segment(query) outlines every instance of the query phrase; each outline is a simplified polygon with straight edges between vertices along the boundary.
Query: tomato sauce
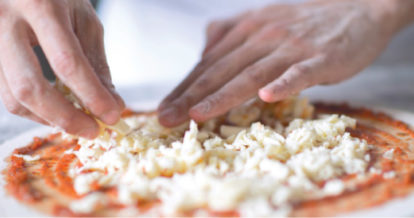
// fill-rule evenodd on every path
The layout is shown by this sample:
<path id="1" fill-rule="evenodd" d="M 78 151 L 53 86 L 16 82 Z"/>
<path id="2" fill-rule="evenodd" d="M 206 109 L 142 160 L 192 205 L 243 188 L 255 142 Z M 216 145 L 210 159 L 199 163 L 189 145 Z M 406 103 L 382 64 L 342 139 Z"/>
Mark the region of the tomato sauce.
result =
<path id="1" fill-rule="evenodd" d="M 393 198 L 407 195 L 414 191 L 414 155 L 409 146 L 414 144 L 414 132 L 407 124 L 396 120 L 382 113 L 376 113 L 364 108 L 355 109 L 345 105 L 331 105 L 318 103 L 315 107 L 317 114 L 326 113 L 344 114 L 356 118 L 358 121 L 356 129 L 346 129 L 354 137 L 366 140 L 368 144 L 374 145 L 373 149 L 369 151 L 371 158 L 369 165 L 381 168 L 383 172 L 395 171 L 395 177 L 390 179 L 384 179 L 382 174 L 373 174 L 362 181 L 356 182 L 352 190 L 348 190 L 337 196 L 302 202 L 292 202 L 294 209 L 291 215 L 298 216 L 327 216 L 370 207 L 381 204 Z M 41 158 L 33 163 L 27 163 L 21 158 L 12 155 L 8 160 L 9 164 L 5 172 L 6 188 L 9 194 L 25 204 L 34 205 L 46 200 L 51 202 L 49 210 L 42 210 L 57 216 L 75 216 L 106 215 L 105 210 L 119 210 L 126 206 L 111 202 L 105 206 L 104 211 L 88 214 L 77 214 L 72 212 L 65 203 L 56 200 L 55 194 L 71 200 L 82 198 L 74 191 L 73 182 L 68 172 L 71 165 L 81 165 L 75 155 L 65 153 L 68 149 L 78 150 L 80 147 L 75 140 L 63 140 L 60 133 L 52 134 L 45 138 L 35 137 L 32 143 L 24 147 L 16 149 L 12 154 L 39 155 Z M 113 199 L 117 196 L 117 188 L 104 188 L 96 183 L 92 184 L 94 190 L 100 190 L 108 196 Z M 154 201 L 152 202 L 139 202 L 136 207 L 144 212 L 163 202 Z M 220 212 L 210 211 L 210 216 L 239 216 L 238 212 L 232 211 Z M 340 178 L 346 183 L 357 180 L 357 175 L 351 174 Z M 382 158 L 382 154 L 391 148 L 395 149 L 391 160 Z M 39 183 L 54 191 L 52 195 L 46 196 L 38 184 Z M 137 113 L 127 109 L 123 114 L 124 117 L 131 116 Z M 184 214 L 188 216 L 194 215 L 191 211 Z M 323 186 L 323 182 L 317 185 Z"/>

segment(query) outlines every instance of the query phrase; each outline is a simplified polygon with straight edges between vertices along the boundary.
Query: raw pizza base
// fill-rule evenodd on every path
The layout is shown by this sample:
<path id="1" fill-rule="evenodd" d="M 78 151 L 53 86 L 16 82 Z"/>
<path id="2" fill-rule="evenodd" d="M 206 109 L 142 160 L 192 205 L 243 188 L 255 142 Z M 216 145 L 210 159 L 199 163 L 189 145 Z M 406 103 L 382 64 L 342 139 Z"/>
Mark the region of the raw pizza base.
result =
<path id="1" fill-rule="evenodd" d="M 398 198 L 394 200 L 388 201 L 384 204 L 380 205 L 366 205 L 364 199 L 365 198 L 375 197 L 379 191 L 383 192 L 385 189 L 379 188 L 369 188 L 370 191 L 367 191 L 356 194 L 352 194 L 349 196 L 343 196 L 340 198 L 334 198 L 322 201 L 330 202 L 324 206 L 320 203 L 316 210 L 312 207 L 305 207 L 294 211 L 293 215 L 339 215 L 376 216 L 407 216 L 413 214 L 412 206 L 414 203 L 414 194 L 410 194 L 402 198 Z M 4 189 L 0 189 L 0 215 L 5 216 L 38 216 L 42 214 L 20 203 L 6 193 Z M 45 136 L 51 133 L 51 129 L 47 127 L 42 127 L 23 134 L 15 138 L 4 143 L 1 147 L 3 152 L 1 153 L 0 158 L 3 159 L 10 155 L 11 151 L 16 148 L 29 144 L 34 136 Z M 414 115 L 409 113 L 395 110 L 386 109 L 381 111 L 392 114 L 393 118 L 402 120 L 407 123 L 414 125 Z M 345 212 L 337 214 L 336 211 L 342 211 L 342 207 L 347 207 L 349 203 L 355 205 L 356 212 L 350 213 Z M 412 187 L 407 187 L 407 190 L 403 190 L 401 194 L 412 193 Z M 4 161 L 0 163 L 0 169 L 5 169 L 7 165 Z M 49 206 L 46 204 L 41 206 L 42 208 L 36 207 L 42 211 Z M 330 110 L 329 107 L 320 106 L 325 112 Z M 343 203 L 332 203 L 332 202 L 339 201 L 343 202 L 345 198 L 349 199 Z M 1 185 L 5 186 L 4 177 L 1 181 Z M 375 122 L 370 124 L 368 120 L 368 125 L 375 125 Z M 357 116 L 350 115 L 359 120 Z M 371 207 L 370 209 L 366 209 L 366 207 Z"/>

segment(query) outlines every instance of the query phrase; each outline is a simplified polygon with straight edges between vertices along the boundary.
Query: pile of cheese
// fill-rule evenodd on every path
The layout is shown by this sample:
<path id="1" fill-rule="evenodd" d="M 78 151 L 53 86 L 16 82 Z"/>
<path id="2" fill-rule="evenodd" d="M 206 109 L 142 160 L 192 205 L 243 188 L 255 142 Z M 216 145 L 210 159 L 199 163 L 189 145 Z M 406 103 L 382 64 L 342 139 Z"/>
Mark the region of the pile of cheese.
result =
<path id="1" fill-rule="evenodd" d="M 257 101 L 250 102 L 235 109 L 223 116 L 198 125 L 192 121 L 173 129 L 165 128 L 158 123 L 156 115 L 142 116 L 138 115 L 123 119 L 131 129 L 125 136 L 114 131 L 106 131 L 94 140 L 79 139 L 80 149 L 73 152 L 81 162 L 82 166 L 73 166 L 69 172 L 74 179 L 74 188 L 78 194 L 85 194 L 85 198 L 72 202 L 70 208 L 76 212 L 87 213 L 105 205 L 109 200 L 107 196 L 97 191 L 92 191 L 92 184 L 98 184 L 103 187 L 117 187 L 117 202 L 131 206 L 126 213 L 140 213 L 135 206 L 140 203 L 157 200 L 162 203 L 145 213 L 169 215 L 178 215 L 193 210 L 199 215 L 205 215 L 206 209 L 217 211 L 236 211 L 243 216 L 279 216 L 288 215 L 292 208 L 292 203 L 341 194 L 347 186 L 337 177 L 348 174 L 365 174 L 369 160 L 368 147 L 365 141 L 353 137 L 344 130 L 348 128 L 355 128 L 356 120 L 343 115 L 324 115 L 311 120 L 313 107 L 304 99 L 290 99 L 276 104 L 267 104 Z M 317 185 L 326 180 L 322 187 Z"/>

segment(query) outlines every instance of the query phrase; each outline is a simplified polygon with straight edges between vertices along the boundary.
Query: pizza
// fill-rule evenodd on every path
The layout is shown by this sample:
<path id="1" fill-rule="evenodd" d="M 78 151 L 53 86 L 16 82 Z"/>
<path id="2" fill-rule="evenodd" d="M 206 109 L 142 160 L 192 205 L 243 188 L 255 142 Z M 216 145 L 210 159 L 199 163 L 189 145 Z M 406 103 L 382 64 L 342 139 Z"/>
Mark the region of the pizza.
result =
<path id="1" fill-rule="evenodd" d="M 76 137 L 62 132 L 52 133 L 44 138 L 36 137 L 31 144 L 14 150 L 8 159 L 8 166 L 4 173 L 7 192 L 19 201 L 44 213 L 57 216 L 275 216 L 331 216 L 373 207 L 414 192 L 414 131 L 406 124 L 387 115 L 362 108 L 354 108 L 344 104 L 339 105 L 319 103 L 311 104 L 304 98 L 291 98 L 277 103 L 265 103 L 255 99 L 234 109 L 222 116 L 203 123 L 188 122 L 175 128 L 165 128 L 159 124 L 156 112 L 136 112 L 129 110 L 124 111 L 122 120 L 115 126 L 102 126 L 100 135 L 94 141 Z"/>

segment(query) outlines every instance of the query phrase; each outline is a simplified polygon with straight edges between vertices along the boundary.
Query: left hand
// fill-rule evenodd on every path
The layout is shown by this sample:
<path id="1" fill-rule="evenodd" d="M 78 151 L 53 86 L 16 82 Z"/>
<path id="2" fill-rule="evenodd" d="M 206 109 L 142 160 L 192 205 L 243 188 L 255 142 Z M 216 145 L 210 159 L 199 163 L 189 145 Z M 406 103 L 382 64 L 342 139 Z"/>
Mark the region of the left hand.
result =
<path id="1" fill-rule="evenodd" d="M 270 102 L 279 101 L 304 89 L 319 84 L 329 84 L 338 82 L 350 77 L 360 71 L 367 66 L 379 55 L 395 32 L 402 27 L 402 13 L 389 13 L 388 9 L 391 3 L 402 6 L 410 1 L 342 0 L 334 1 L 312 1 L 307 3 L 294 5 L 272 5 L 261 10 L 249 12 L 228 20 L 213 22 L 207 30 L 207 44 L 200 62 L 191 73 L 162 103 L 159 108 L 161 123 L 166 126 L 174 126 L 182 123 L 191 118 L 197 121 L 203 121 L 222 114 L 258 94 L 263 101 Z"/>

